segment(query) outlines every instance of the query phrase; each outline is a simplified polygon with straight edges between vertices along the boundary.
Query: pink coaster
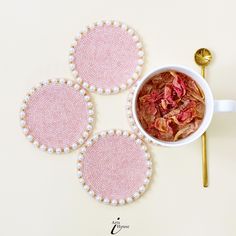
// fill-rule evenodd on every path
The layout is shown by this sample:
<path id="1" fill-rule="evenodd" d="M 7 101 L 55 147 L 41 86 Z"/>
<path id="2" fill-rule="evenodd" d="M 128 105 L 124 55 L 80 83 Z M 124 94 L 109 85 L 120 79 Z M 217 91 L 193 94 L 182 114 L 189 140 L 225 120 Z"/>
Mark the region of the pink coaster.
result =
<path id="1" fill-rule="evenodd" d="M 65 152 L 66 153 L 73 149 L 77 149 L 78 146 L 83 144 L 88 137 L 92 129 L 93 117 L 94 112 L 93 109 L 93 105 L 87 93 L 84 89 L 81 89 L 79 85 L 69 80 L 62 79 L 49 80 L 39 84 L 39 85 L 31 90 L 27 95 L 22 105 L 20 115 L 22 128 L 29 141 L 42 150 L 47 151 L 50 153 L 56 152 L 57 153 Z"/>
<path id="2" fill-rule="evenodd" d="M 142 45 L 133 29 L 129 28 L 124 24 L 118 22 L 108 21 L 105 22 L 101 21 L 86 28 L 86 30 L 81 33 L 76 37 L 74 42 L 70 51 L 70 56 L 69 60 L 72 71 L 78 82 L 83 84 L 83 86 L 93 92 L 97 92 L 101 94 L 106 94 L 117 93 L 121 90 L 124 90 L 131 85 L 137 80 L 141 73 L 144 53 L 142 49 Z"/>
<path id="3" fill-rule="evenodd" d="M 79 180 L 83 185 L 85 190 L 88 191 L 91 196 L 95 197 L 98 201 L 102 201 L 107 204 L 118 205 L 116 204 L 122 205 L 126 203 L 129 203 L 138 198 L 145 190 L 151 176 L 152 171 L 151 169 L 152 163 L 150 159 L 150 155 L 147 151 L 147 147 L 145 145 L 137 136 L 126 131 L 114 130 L 104 131 L 98 134 L 95 134 L 90 140 L 86 142 L 86 146 L 81 148 L 78 160 L 78 174 Z"/>

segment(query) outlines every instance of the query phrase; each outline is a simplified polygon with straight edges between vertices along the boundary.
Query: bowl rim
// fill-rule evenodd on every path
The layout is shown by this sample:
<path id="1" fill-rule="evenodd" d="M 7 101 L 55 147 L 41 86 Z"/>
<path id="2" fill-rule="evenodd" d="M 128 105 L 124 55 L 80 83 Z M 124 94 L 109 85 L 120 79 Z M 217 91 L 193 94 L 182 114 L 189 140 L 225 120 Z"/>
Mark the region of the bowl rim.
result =
<path id="1" fill-rule="evenodd" d="M 141 78 L 137 83 L 132 100 L 132 110 L 133 116 L 135 123 L 144 136 L 149 139 L 152 143 L 157 144 L 164 146 L 171 147 L 176 147 L 188 144 L 196 140 L 206 131 L 210 124 L 213 116 L 214 106 L 214 101 L 211 89 L 206 81 L 200 74 L 196 72 L 192 69 L 186 66 L 180 65 L 176 65 L 166 65 L 159 67 L 153 69 Z M 138 116 L 137 118 L 136 103 L 137 97 L 140 90 L 147 80 L 154 75 L 161 73 L 165 71 L 169 71 L 171 70 L 178 71 L 187 75 L 191 77 L 198 85 L 202 90 L 204 94 L 205 98 L 205 112 L 204 117 L 199 127 L 196 131 L 185 138 L 177 141 L 166 141 L 160 140 L 148 134 L 143 128 L 139 121 Z"/>

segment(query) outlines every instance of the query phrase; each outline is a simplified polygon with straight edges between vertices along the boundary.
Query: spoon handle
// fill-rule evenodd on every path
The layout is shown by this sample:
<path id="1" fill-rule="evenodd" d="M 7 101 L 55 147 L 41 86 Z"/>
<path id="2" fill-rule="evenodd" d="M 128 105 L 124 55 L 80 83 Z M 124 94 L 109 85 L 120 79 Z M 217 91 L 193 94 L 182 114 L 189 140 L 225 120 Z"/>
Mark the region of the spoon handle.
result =
<path id="1" fill-rule="evenodd" d="M 201 138 L 202 138 L 202 169 L 203 181 L 203 185 L 204 187 L 208 187 L 208 176 L 207 159 L 207 146 L 206 146 L 207 144 L 206 139 L 207 141 L 206 132 L 204 132 Z M 204 79 L 205 77 L 205 66 L 202 66 L 201 69 L 201 74 Z"/>
<path id="2" fill-rule="evenodd" d="M 201 74 L 204 79 L 205 79 L 205 66 L 201 66 Z"/>
<path id="3" fill-rule="evenodd" d="M 204 133 L 201 138 L 202 138 L 202 169 L 203 181 L 203 185 L 204 187 L 208 187 L 208 175 L 207 160 L 207 151 L 206 144 L 207 146 L 206 141 L 206 132 L 204 132 Z"/>

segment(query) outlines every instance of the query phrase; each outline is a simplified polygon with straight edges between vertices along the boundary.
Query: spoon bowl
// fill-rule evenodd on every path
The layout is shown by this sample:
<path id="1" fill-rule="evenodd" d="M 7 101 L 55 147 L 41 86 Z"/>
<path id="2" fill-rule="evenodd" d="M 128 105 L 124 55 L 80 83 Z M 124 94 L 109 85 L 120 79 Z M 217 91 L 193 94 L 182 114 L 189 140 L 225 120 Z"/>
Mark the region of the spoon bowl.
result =
<path id="1" fill-rule="evenodd" d="M 210 64 L 208 63 L 210 63 L 212 59 L 212 55 L 210 51 L 208 49 L 204 48 L 202 48 L 198 49 L 195 53 L 194 59 L 195 59 L 196 64 L 198 64 L 200 66 L 204 66 L 204 67 L 208 65 Z"/>

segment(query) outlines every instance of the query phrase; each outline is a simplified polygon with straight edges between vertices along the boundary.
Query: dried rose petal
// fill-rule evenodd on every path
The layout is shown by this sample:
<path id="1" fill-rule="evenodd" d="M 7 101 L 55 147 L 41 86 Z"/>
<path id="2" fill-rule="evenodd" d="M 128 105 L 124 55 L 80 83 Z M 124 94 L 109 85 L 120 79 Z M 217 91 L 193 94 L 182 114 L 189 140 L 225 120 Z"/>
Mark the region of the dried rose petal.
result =
<path id="1" fill-rule="evenodd" d="M 192 123 L 191 123 L 187 125 L 181 129 L 175 134 L 174 141 L 176 141 L 181 138 L 185 138 L 186 137 L 195 131 L 196 129 L 195 125 Z"/>
<path id="2" fill-rule="evenodd" d="M 185 95 L 186 91 L 186 86 L 181 78 L 177 76 L 177 74 L 173 72 L 172 75 L 174 74 L 173 87 L 173 88 L 177 94 L 178 97 L 180 98 Z"/>
<path id="3" fill-rule="evenodd" d="M 168 141 L 176 141 L 186 137 L 197 130 L 204 116 L 205 108 L 204 94 L 193 79 L 182 73 L 175 71 L 167 71 L 154 76 L 144 85 L 139 93 L 137 103 L 137 112 L 140 123 L 149 134 L 158 139 Z"/>
<path id="4" fill-rule="evenodd" d="M 155 125 L 153 126 L 161 132 L 168 132 L 170 128 L 168 122 L 169 124 L 168 120 L 167 120 L 164 118 L 160 118 L 162 117 L 158 118 L 155 120 Z"/>

